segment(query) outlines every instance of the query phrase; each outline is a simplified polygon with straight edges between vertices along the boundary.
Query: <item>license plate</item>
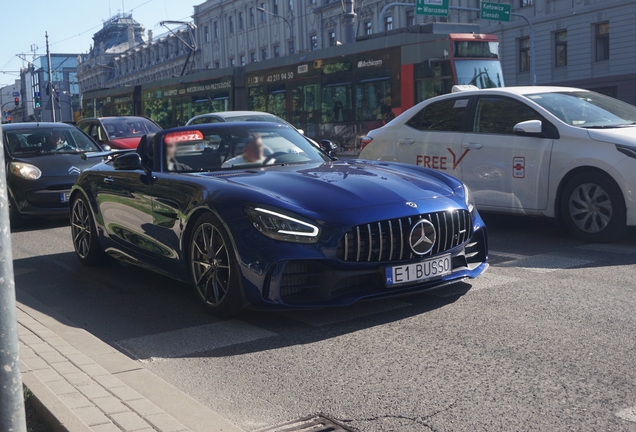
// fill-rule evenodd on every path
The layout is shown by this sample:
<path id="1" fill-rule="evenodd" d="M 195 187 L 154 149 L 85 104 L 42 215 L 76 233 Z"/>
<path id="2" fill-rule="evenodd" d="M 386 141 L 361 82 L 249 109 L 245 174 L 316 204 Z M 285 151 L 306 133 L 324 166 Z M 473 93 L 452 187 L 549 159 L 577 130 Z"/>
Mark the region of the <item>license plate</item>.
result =
<path id="1" fill-rule="evenodd" d="M 69 202 L 70 198 L 70 192 L 64 192 L 60 194 L 60 199 L 62 203 Z"/>
<path id="2" fill-rule="evenodd" d="M 452 272 L 451 259 L 451 255 L 447 254 L 442 256 L 430 259 L 417 263 L 399 266 L 389 267 L 386 268 L 386 285 L 391 286 L 408 283 L 420 282 L 450 274 Z"/>

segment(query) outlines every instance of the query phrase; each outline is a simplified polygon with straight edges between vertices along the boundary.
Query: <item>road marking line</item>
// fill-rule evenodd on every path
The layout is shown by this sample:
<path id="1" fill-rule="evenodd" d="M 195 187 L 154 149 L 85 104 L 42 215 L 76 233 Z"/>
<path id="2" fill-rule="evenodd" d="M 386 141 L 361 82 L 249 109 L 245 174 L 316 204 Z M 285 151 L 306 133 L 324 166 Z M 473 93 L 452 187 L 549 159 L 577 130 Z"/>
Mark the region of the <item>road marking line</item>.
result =
<path id="1" fill-rule="evenodd" d="M 286 312 L 284 315 L 290 318 L 304 323 L 313 327 L 319 327 L 351 320 L 391 310 L 409 306 L 412 304 L 396 300 L 373 300 L 373 301 L 357 303 L 350 306 L 315 310 Z"/>
<path id="2" fill-rule="evenodd" d="M 539 255 L 531 256 L 511 262 L 505 262 L 498 265 L 501 268 L 518 268 L 538 273 L 547 273 L 579 266 L 595 262 L 592 260 L 566 257 L 547 254 L 541 254 Z"/>
<path id="3" fill-rule="evenodd" d="M 631 422 L 635 422 L 636 424 L 636 407 L 630 407 L 632 408 L 627 408 L 616 413 L 615 415 L 618 417 Z"/>
<path id="4" fill-rule="evenodd" d="M 209 351 L 219 348 L 276 336 L 277 334 L 238 320 L 230 320 L 210 324 L 119 341 L 117 345 L 140 360 L 146 359 L 150 360 L 183 357 L 191 354 Z"/>
<path id="5" fill-rule="evenodd" d="M 523 255 L 505 252 L 496 251 L 492 250 L 489 250 L 489 255 L 493 255 L 511 258 L 514 259 L 522 259 L 527 258 L 530 256 L 528 255 Z"/>
<path id="6" fill-rule="evenodd" d="M 590 244 L 588 245 L 580 246 L 577 248 L 582 249 L 602 252 L 606 252 L 622 254 L 636 254 L 636 247 L 625 245 L 600 244 Z"/>

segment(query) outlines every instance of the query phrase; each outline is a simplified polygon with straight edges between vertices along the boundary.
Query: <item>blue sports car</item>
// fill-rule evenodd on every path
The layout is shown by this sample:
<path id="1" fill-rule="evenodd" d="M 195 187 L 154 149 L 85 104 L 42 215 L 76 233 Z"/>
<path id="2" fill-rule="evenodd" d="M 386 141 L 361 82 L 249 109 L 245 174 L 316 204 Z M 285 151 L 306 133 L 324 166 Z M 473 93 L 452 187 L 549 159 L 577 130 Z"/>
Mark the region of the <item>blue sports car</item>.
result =
<path id="1" fill-rule="evenodd" d="M 356 301 L 419 292 L 477 276 L 487 268 L 487 231 L 473 203 L 469 189 L 458 180 L 442 173 L 410 165 L 365 161 L 338 161 L 327 156 L 290 126 L 254 122 L 195 125 L 163 131 L 143 137 L 136 151 L 103 152 L 104 162 L 82 172 L 69 196 L 73 244 L 79 260 L 86 265 L 99 264 L 105 254 L 192 284 L 200 301 L 215 315 L 230 315 L 244 306 L 257 308 L 316 307 L 351 304 Z"/>

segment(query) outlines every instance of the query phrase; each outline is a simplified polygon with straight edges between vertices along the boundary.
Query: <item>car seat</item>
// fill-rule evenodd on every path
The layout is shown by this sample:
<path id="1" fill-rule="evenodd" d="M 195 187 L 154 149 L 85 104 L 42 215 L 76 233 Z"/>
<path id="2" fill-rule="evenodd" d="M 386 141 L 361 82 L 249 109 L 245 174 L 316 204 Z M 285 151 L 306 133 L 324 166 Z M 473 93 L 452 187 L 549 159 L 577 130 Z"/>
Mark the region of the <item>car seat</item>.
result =
<path id="1" fill-rule="evenodd" d="M 155 133 L 151 133 L 142 136 L 138 145 L 136 152 L 140 155 L 142 164 L 144 166 L 151 169 L 153 168 L 154 152 L 153 146 Z"/>

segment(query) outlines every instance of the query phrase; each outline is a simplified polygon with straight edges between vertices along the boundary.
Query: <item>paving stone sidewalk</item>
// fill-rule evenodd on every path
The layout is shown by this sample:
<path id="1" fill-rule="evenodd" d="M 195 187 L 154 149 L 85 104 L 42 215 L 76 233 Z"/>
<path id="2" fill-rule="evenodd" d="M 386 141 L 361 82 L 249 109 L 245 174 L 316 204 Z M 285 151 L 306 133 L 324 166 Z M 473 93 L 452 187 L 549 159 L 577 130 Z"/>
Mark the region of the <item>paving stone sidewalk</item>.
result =
<path id="1" fill-rule="evenodd" d="M 19 328 L 21 372 L 24 384 L 34 395 L 56 431 L 73 432 L 183 432 L 242 432 L 236 426 L 144 368 L 138 363 L 47 307 L 20 289 L 16 289 L 18 300 L 17 315 Z"/>

